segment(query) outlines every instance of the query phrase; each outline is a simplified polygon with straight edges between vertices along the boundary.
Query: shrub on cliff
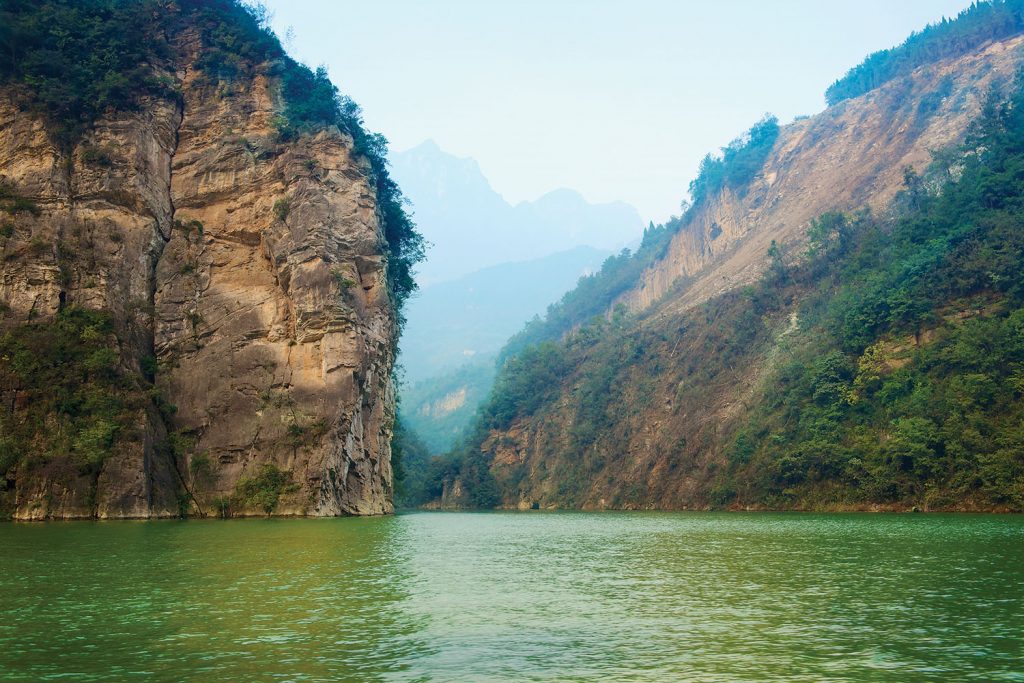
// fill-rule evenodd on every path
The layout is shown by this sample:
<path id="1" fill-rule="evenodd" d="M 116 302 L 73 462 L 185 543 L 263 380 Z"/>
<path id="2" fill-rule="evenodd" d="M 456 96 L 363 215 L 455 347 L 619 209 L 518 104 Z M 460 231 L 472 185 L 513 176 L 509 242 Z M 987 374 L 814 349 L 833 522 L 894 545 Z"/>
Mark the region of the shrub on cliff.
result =
<path id="1" fill-rule="evenodd" d="M 67 308 L 51 321 L 23 324 L 10 329 L 0 337 L 0 395 L 7 397 L 0 409 L 0 474 L 16 466 L 40 466 L 60 459 L 74 465 L 82 472 L 98 472 L 103 462 L 114 450 L 119 440 L 129 435 L 141 408 L 147 404 L 147 385 L 141 377 L 121 367 L 119 350 L 109 314 L 78 308 Z"/>
<path id="2" fill-rule="evenodd" d="M 693 206 L 698 206 L 712 197 L 726 187 L 742 192 L 762 167 L 780 132 L 777 117 L 767 114 L 751 128 L 751 129 L 722 149 L 720 155 L 709 154 L 702 160 L 697 178 L 691 182 L 689 188 Z"/>
<path id="3" fill-rule="evenodd" d="M 152 67 L 153 61 L 168 57 L 168 46 L 158 25 L 161 10 L 154 0 L 123 2 L 116 0 L 93 0 L 89 2 L 74 2 L 70 0 L 6 0 L 0 8 L 0 84 L 15 83 L 22 106 L 45 117 L 58 144 L 70 148 L 87 128 L 108 109 L 122 110 L 134 108 L 141 96 L 166 94 L 166 84 L 156 77 Z"/>
<path id="4" fill-rule="evenodd" d="M 290 473 L 282 470 L 273 463 L 263 463 L 254 476 L 239 478 L 235 488 L 234 502 L 241 508 L 257 508 L 269 515 L 275 510 L 281 495 L 293 493 L 299 489 L 299 485 L 293 482 Z"/>

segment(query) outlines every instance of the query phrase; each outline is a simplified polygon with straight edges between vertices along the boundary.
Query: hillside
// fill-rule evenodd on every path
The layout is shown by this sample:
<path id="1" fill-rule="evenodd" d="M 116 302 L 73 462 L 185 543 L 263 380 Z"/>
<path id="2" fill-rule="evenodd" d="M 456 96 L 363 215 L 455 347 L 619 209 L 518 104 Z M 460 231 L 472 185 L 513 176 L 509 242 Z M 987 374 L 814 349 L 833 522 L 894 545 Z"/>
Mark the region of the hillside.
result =
<path id="1" fill-rule="evenodd" d="M 422 256 L 422 242 L 402 208 L 402 195 L 384 167 L 385 140 L 363 130 L 357 105 L 338 93 L 323 70 L 312 71 L 288 57 L 259 12 L 231 0 L 127 3 L 10 0 L 0 8 L 0 167 L 0 468 L 0 511 L 19 519 L 273 514 L 377 514 L 392 510 L 390 442 L 395 400 L 391 377 L 402 303 L 415 287 L 410 269 Z"/>
<path id="2" fill-rule="evenodd" d="M 1021 433 L 1021 226 L 1019 220 L 1021 149 L 1020 95 L 1015 80 L 1024 40 L 1014 35 L 907 67 L 857 96 L 842 99 L 817 116 L 781 127 L 767 118 L 717 156 L 709 156 L 691 190 L 693 205 L 684 216 L 653 232 L 646 248 L 581 284 L 600 297 L 570 293 L 548 318 L 511 341 L 496 386 L 471 434 L 430 490 L 443 493 L 439 504 L 512 507 L 675 508 L 687 507 L 1017 509 L 1024 507 L 1024 437 Z"/>
<path id="3" fill-rule="evenodd" d="M 921 171 L 931 162 L 932 152 L 958 143 L 993 87 L 1003 87 L 1014 79 L 1024 38 L 1016 36 L 954 59 L 942 60 L 917 69 L 859 97 L 841 102 L 816 116 L 784 126 L 756 175 L 739 189 L 727 186 L 697 207 L 671 241 L 667 255 L 650 268 L 618 300 L 636 312 L 659 300 L 682 280 L 693 280 L 663 302 L 665 312 L 678 311 L 755 280 L 763 268 L 763 257 L 773 240 L 781 244 L 802 243 L 810 220 L 829 210 L 850 211 L 865 208 L 883 214 L 902 187 L 905 167 Z"/>
<path id="4" fill-rule="evenodd" d="M 544 313 L 548 306 L 573 287 L 580 277 L 597 271 L 607 254 L 589 247 L 581 247 L 531 261 L 502 264 L 481 270 L 456 280 L 423 287 L 410 302 L 399 358 L 402 371 L 402 415 L 406 426 L 422 438 L 431 452 L 438 454 L 450 450 L 472 420 L 479 405 L 489 394 L 495 373 L 496 357 L 508 337 L 530 320 Z"/>

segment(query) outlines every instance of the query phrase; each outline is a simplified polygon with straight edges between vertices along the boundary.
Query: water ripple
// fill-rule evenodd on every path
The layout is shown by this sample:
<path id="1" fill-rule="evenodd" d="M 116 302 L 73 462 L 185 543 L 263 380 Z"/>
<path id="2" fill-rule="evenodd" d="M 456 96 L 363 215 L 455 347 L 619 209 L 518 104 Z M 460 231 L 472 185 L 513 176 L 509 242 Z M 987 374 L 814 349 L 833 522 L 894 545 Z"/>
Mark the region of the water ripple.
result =
<path id="1" fill-rule="evenodd" d="M 422 514 L 370 519 L 0 525 L 0 680 L 151 681 L 594 681 L 1024 681 L 1024 518 L 1007 516 L 631 514 L 603 513 Z"/>

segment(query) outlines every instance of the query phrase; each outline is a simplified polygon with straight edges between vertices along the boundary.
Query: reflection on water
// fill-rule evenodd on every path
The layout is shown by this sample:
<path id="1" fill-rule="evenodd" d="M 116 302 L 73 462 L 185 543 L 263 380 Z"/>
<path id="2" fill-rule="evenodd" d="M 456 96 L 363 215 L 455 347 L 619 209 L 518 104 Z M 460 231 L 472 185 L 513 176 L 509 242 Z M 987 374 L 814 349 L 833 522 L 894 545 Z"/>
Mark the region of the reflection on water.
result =
<path id="1" fill-rule="evenodd" d="M 1024 680 L 1024 518 L 1010 516 L 540 513 L 468 514 L 427 513 L 368 519 L 0 524 L 0 680 L 279 680 L 284 681 L 385 680 L 876 681 Z"/>

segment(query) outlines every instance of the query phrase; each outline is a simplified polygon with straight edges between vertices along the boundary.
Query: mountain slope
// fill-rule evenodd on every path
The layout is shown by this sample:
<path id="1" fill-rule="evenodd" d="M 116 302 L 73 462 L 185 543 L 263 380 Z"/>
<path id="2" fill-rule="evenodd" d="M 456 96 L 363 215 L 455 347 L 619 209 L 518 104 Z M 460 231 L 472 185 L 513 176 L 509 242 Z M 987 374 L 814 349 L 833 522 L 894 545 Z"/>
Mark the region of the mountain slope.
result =
<path id="1" fill-rule="evenodd" d="M 665 310 L 677 311 L 754 280 L 760 273 L 764 255 L 773 240 L 781 244 L 803 241 L 810 220 L 828 210 L 849 211 L 864 207 L 883 213 L 903 186 L 903 170 L 909 166 L 920 171 L 931 161 L 931 152 L 959 142 L 993 87 L 1005 87 L 1015 76 L 1024 39 L 1017 35 L 954 59 L 943 60 L 923 66 L 857 98 L 840 102 L 818 115 L 783 127 L 775 144 L 756 176 L 740 193 L 729 187 L 707 200 L 672 239 L 666 257 L 645 271 L 633 288 L 618 300 L 636 312 L 662 298 L 680 279 L 688 279 L 685 294 L 675 295 Z"/>
<path id="2" fill-rule="evenodd" d="M 531 261 L 503 264 L 484 269 L 456 280 L 425 287 L 411 300 L 399 359 L 407 385 L 402 392 L 402 411 L 405 425 L 419 436 L 432 453 L 441 453 L 450 449 L 472 419 L 480 403 L 489 393 L 495 372 L 495 358 L 508 337 L 530 319 L 540 315 L 583 276 L 598 270 L 607 253 L 586 246 Z"/>
<path id="3" fill-rule="evenodd" d="M 711 506 L 1013 508 L 1024 507 L 1021 454 L 1018 327 L 1021 259 L 1017 177 L 1021 125 L 1012 113 L 987 106 L 992 90 L 1006 95 L 1021 62 L 1021 38 L 1016 35 L 958 56 L 927 63 L 809 119 L 780 128 L 763 155 L 754 153 L 756 134 L 738 141 L 725 152 L 726 169 L 712 158 L 695 186 L 695 205 L 668 230 L 669 244 L 639 261 L 640 275 L 609 303 L 628 310 L 587 323 L 588 314 L 562 323 L 514 349 L 478 422 L 444 482 L 444 505 L 667 508 Z M 941 163 L 923 176 L 933 151 L 962 142 L 979 116 L 984 123 L 965 149 L 940 155 Z M 993 334 L 989 363 L 980 365 L 976 335 Z M 614 275 L 601 273 L 591 288 L 614 293 Z M 752 173 L 734 173 L 729 160 L 756 165 Z"/>
<path id="4" fill-rule="evenodd" d="M 609 253 L 588 247 L 577 248 L 529 261 L 505 263 L 485 268 L 454 280 L 423 287 L 409 302 L 402 344 L 401 358 L 408 380 L 415 382 L 455 368 L 478 355 L 496 354 L 510 335 L 532 317 L 542 314 L 549 305 L 574 286 L 580 277 L 597 271 Z"/>

